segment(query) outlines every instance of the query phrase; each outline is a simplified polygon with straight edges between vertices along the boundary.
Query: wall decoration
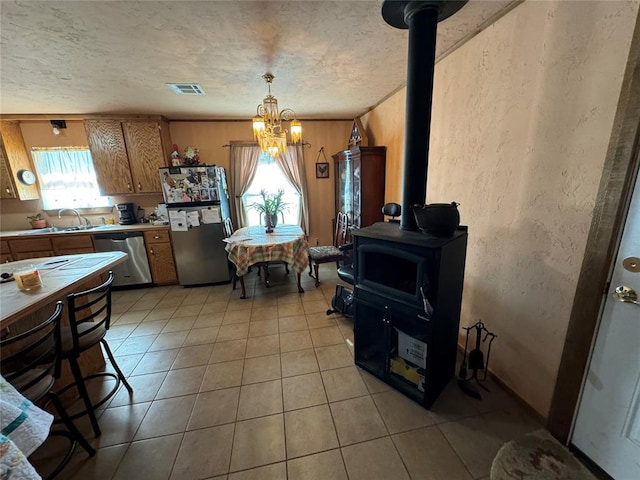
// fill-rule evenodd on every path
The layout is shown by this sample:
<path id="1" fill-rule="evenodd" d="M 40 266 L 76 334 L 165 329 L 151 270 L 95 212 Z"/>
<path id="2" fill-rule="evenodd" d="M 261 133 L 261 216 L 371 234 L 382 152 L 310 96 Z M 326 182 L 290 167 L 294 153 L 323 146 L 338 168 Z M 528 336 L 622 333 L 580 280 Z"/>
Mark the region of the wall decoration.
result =
<path id="1" fill-rule="evenodd" d="M 316 177 L 319 178 L 329 178 L 329 163 L 327 162 L 323 162 L 321 163 L 316 163 Z"/>
<path id="2" fill-rule="evenodd" d="M 368 138 L 364 128 L 359 118 L 355 118 L 352 125 L 350 137 L 348 143 L 349 148 L 357 146 L 368 146 Z"/>
<path id="3" fill-rule="evenodd" d="M 316 160 L 316 178 L 329 178 L 329 164 L 327 160 L 326 156 L 324 152 L 324 147 L 320 147 Z M 321 155 L 323 161 L 321 161 Z"/>

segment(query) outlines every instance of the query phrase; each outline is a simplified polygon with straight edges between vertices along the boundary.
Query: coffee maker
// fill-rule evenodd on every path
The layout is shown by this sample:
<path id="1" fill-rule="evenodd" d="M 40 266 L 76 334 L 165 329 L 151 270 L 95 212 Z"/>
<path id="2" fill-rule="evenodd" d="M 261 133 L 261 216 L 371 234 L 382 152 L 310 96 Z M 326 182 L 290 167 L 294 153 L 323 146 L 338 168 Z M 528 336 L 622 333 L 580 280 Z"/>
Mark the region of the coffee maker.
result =
<path id="1" fill-rule="evenodd" d="M 137 219 L 136 219 L 134 207 L 134 203 L 123 203 L 115 205 L 119 213 L 119 225 L 129 225 L 137 223 Z"/>

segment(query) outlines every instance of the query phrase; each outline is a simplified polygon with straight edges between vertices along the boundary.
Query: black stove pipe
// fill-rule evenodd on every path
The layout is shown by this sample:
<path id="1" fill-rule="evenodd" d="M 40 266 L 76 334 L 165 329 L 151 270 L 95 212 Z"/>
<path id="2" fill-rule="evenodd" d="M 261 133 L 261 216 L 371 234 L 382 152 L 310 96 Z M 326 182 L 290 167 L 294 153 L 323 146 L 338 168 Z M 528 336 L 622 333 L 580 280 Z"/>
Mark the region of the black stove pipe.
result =
<path id="1" fill-rule="evenodd" d="M 402 211 L 400 228 L 404 230 L 419 230 L 410 206 L 425 203 L 426 191 L 433 83 L 435 60 L 438 7 L 426 5 L 421 8 L 415 8 L 404 16 L 409 28 L 408 58 L 406 96 L 405 142 L 403 182 Z"/>
<path id="2" fill-rule="evenodd" d="M 411 206 L 415 204 L 423 205 L 426 201 L 426 192 L 431 115 L 436 48 L 437 23 L 455 13 L 465 4 L 467 0 L 448 1 L 444 0 L 412 1 L 385 0 L 382 7 L 382 15 L 387 23 L 397 28 L 409 28 L 407 77 L 406 92 L 406 108 L 403 177 L 402 210 L 400 228 L 404 230 L 419 230 Z"/>

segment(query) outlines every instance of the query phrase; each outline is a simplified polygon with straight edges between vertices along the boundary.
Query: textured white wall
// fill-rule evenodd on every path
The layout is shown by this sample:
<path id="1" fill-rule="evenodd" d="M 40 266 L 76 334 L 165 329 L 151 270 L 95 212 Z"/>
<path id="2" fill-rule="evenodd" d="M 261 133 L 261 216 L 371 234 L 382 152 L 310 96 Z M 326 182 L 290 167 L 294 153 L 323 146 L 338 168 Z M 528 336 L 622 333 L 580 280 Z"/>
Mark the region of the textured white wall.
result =
<path id="1" fill-rule="evenodd" d="M 428 203 L 459 201 L 462 222 L 470 228 L 461 323 L 469 325 L 481 318 L 499 337 L 492 348 L 491 369 L 508 385 L 543 416 L 548 412 L 606 151 L 638 9 L 638 1 L 527 1 L 436 65 L 427 198 Z M 398 115 L 398 94 L 364 118 L 378 145 L 393 140 L 383 121 Z M 394 157 L 388 167 L 397 170 L 402 160 Z"/>

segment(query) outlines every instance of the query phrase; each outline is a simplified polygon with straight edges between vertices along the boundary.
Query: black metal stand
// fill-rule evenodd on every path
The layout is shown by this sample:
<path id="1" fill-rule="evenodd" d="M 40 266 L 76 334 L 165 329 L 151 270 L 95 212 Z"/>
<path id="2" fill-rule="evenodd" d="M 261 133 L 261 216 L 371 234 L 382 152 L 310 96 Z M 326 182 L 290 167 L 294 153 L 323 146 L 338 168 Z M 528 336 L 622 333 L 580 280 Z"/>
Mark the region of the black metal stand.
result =
<path id="1" fill-rule="evenodd" d="M 487 391 L 490 391 L 482 382 L 486 381 L 492 342 L 497 336 L 487 330 L 482 321 L 478 321 L 476 324 L 470 327 L 462 327 L 466 332 L 465 348 L 462 363 L 460 367 L 458 383 L 463 392 L 472 397 L 478 399 L 483 398 L 475 385 Z M 476 334 L 475 341 L 475 348 L 468 353 L 469 334 L 471 330 L 475 330 Z M 486 345 L 486 363 L 481 347 L 484 342 Z M 478 375 L 479 370 L 483 370 L 482 379 Z M 471 369 L 471 375 L 468 374 Z M 470 383 L 475 380 L 474 384 Z M 484 333 L 484 340 L 482 337 Z"/>

